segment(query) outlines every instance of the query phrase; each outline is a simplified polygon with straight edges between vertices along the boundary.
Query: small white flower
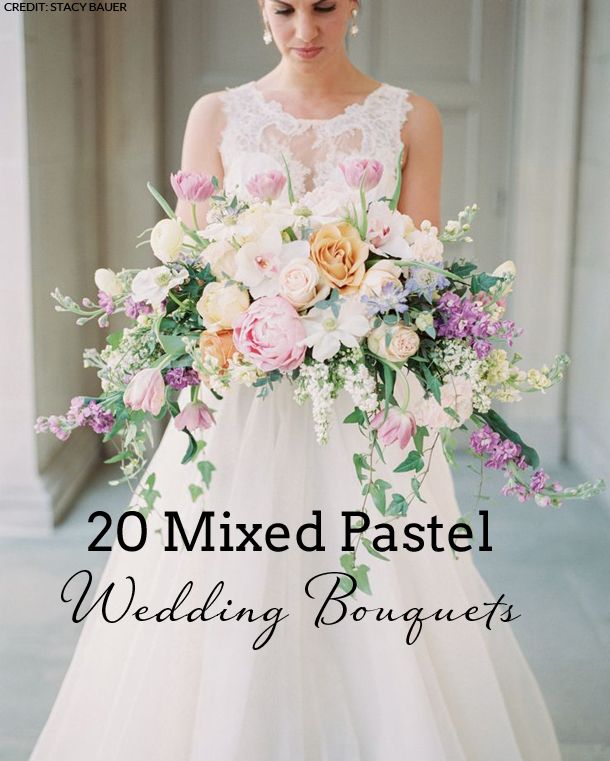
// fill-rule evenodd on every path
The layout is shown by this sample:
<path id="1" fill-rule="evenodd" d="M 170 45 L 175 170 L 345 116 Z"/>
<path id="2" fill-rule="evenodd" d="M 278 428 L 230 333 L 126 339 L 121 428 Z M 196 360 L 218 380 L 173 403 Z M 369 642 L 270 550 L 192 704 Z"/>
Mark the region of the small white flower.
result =
<path id="1" fill-rule="evenodd" d="M 337 316 L 335 316 L 331 308 L 320 308 L 316 306 L 302 319 L 308 335 L 298 343 L 313 347 L 312 355 L 314 359 L 321 361 L 328 359 L 338 352 L 342 344 L 352 348 L 358 346 L 360 338 L 366 335 L 370 328 L 369 319 L 366 315 L 364 305 L 354 299 L 342 299 Z"/>
<path id="2" fill-rule="evenodd" d="M 145 269 L 137 273 L 132 282 L 132 295 L 135 301 L 145 302 L 157 307 L 165 299 L 172 288 L 184 282 L 188 279 L 188 271 L 185 269 L 180 269 L 175 272 L 164 266 Z"/>

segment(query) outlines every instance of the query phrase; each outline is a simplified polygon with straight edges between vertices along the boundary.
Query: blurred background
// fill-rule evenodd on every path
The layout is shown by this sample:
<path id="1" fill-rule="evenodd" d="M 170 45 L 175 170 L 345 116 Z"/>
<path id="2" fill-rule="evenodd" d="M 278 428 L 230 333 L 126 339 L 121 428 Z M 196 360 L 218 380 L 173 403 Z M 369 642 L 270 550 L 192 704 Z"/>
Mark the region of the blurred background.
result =
<path id="1" fill-rule="evenodd" d="M 95 371 L 82 369 L 81 350 L 103 340 L 96 326 L 77 328 L 72 315 L 56 315 L 49 294 L 55 287 L 75 298 L 94 295 L 93 274 L 96 267 L 150 266 L 147 247 L 136 248 L 137 235 L 159 218 L 159 209 L 145 188 L 149 180 L 170 198 L 169 173 L 179 168 L 183 132 L 190 107 L 203 94 L 258 78 L 278 62 L 276 48 L 264 46 L 257 0 L 128 0 L 126 13 L 22 13 L 0 10 L 0 166 L 0 223 L 5 237 L 0 306 L 3 328 L 0 382 L 0 548 L 4 565 L 0 593 L 2 616 L 21 599 L 44 609 L 34 620 L 20 607 L 6 627 L 0 655 L 9 668 L 11 690 L 0 703 L 13 728 L 25 721 L 20 737 L 0 746 L 0 759 L 22 759 L 47 711 L 79 630 L 59 610 L 58 589 L 79 550 L 85 560 L 86 513 L 103 505 L 123 506 L 127 493 L 103 489 L 98 472 L 101 459 L 98 440 L 90 431 L 77 431 L 66 443 L 32 433 L 36 416 L 65 412 L 73 395 L 97 390 Z M 567 352 L 573 360 L 564 383 L 505 412 L 509 420 L 540 452 L 547 469 L 564 482 L 609 476 L 610 440 L 610 236 L 610 1 L 594 0 L 364 0 L 358 37 L 349 40 L 351 59 L 374 78 L 424 94 L 440 107 L 445 129 L 443 220 L 452 219 L 465 204 L 479 203 L 471 253 L 489 270 L 507 258 L 515 260 L 518 276 L 510 314 L 525 330 L 517 345 L 525 368 L 551 362 L 556 353 Z M 498 512 L 498 544 L 504 545 L 488 569 L 490 581 L 512 579 L 518 602 L 527 597 L 536 573 L 531 609 L 548 602 L 537 629 L 515 624 L 562 728 L 566 757 L 576 761 L 610 759 L 608 729 L 603 719 L 610 673 L 610 618 L 605 595 L 610 498 L 604 494 L 594 502 L 572 506 L 551 529 L 532 507 L 519 507 L 519 522 Z M 25 678 L 35 684 L 36 719 L 29 722 L 12 697 L 24 690 Z M 457 476 L 458 490 L 470 494 L 466 476 Z M 39 660 L 50 635 L 56 647 Z M 579 713 L 590 704 L 588 725 Z M 541 626 L 554 641 L 540 641 Z M 24 578 L 25 566 L 39 575 Z"/>

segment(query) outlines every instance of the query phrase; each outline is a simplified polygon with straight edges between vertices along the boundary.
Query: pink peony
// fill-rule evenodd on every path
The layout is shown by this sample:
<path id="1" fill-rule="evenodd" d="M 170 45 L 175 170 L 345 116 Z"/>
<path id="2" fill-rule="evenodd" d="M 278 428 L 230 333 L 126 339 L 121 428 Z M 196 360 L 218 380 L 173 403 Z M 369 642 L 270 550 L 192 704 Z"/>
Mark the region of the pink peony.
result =
<path id="1" fill-rule="evenodd" d="M 143 410 L 151 413 L 155 415 L 159 414 L 165 399 L 165 386 L 161 372 L 158 368 L 148 368 L 140 371 L 131 379 L 123 395 L 124 405 L 136 410 Z"/>
<path id="2" fill-rule="evenodd" d="M 403 412 L 397 407 L 391 407 L 388 411 L 387 417 L 384 421 L 384 409 L 377 412 L 371 421 L 371 426 L 378 431 L 378 436 L 383 445 L 386 446 L 398 441 L 400 448 L 405 449 L 417 429 L 416 423 L 414 415 L 410 412 Z"/>
<path id="3" fill-rule="evenodd" d="M 192 402 L 187 404 L 181 412 L 174 418 L 175 427 L 179 430 L 187 429 L 192 432 L 198 429 L 206 429 L 211 427 L 215 422 L 213 414 L 209 407 L 204 402 Z"/>
<path id="4" fill-rule="evenodd" d="M 215 189 L 210 176 L 206 174 L 201 174 L 194 172 L 180 170 L 175 174 L 170 174 L 171 185 L 176 195 L 179 199 L 191 202 L 203 202 L 213 195 Z"/>
<path id="5" fill-rule="evenodd" d="M 307 347 L 298 343 L 306 337 L 306 330 L 296 310 L 287 300 L 280 296 L 266 296 L 255 300 L 245 312 L 239 316 L 234 324 L 233 340 L 236 347 L 257 367 L 265 371 L 279 370 L 286 371 L 295 369 L 303 360 Z"/>
<path id="6" fill-rule="evenodd" d="M 383 165 L 378 160 L 372 159 L 351 159 L 340 163 L 339 166 L 343 174 L 348 185 L 353 188 L 360 188 L 361 182 L 365 192 L 377 186 L 383 173 Z"/>
<path id="7" fill-rule="evenodd" d="M 251 196 L 261 201 L 271 201 L 277 199 L 281 193 L 286 183 L 286 177 L 280 170 L 269 170 L 269 171 L 258 173 L 252 176 L 246 183 L 246 188 Z"/>

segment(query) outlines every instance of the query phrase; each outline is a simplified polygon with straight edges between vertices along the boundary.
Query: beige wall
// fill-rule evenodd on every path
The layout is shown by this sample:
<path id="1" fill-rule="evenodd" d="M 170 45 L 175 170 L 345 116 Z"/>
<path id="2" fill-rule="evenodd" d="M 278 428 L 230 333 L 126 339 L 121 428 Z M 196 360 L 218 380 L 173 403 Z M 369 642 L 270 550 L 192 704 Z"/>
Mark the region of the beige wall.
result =
<path id="1" fill-rule="evenodd" d="M 578 187 L 574 244 L 574 259 L 570 282 L 572 302 L 569 306 L 571 330 L 569 348 L 573 363 L 570 369 L 567 398 L 567 414 L 570 433 L 568 441 L 568 456 L 592 476 L 605 475 L 610 486 L 610 394 L 607 387 L 610 374 L 610 237 L 608 231 L 610 216 L 610 3 L 606 0 L 588 0 L 585 31 L 581 114 L 582 118 L 578 170 Z"/>

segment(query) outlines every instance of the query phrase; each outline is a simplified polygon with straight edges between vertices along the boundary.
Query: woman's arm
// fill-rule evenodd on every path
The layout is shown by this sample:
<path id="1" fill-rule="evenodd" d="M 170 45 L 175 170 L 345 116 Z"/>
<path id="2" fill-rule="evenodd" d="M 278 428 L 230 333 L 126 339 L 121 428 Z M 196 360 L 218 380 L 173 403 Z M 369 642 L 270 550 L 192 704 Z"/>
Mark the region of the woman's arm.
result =
<path id="1" fill-rule="evenodd" d="M 441 118 L 438 109 L 432 102 L 420 95 L 410 94 L 410 100 L 413 106 L 403 127 L 402 138 L 405 145 L 401 192 L 397 210 L 409 215 L 417 226 L 426 218 L 441 230 L 440 200 L 443 153 L 443 130 Z"/>
<path id="2" fill-rule="evenodd" d="M 224 172 L 219 150 L 220 139 L 224 125 L 224 119 L 219 94 L 215 92 L 202 96 L 192 107 L 187 120 L 183 142 L 181 164 L 181 170 L 215 175 L 222 186 Z M 178 201 L 175 211 L 188 226 L 192 225 L 191 203 L 183 201 Z M 206 217 L 209 201 L 197 204 L 196 212 L 199 230 L 206 225 Z"/>

